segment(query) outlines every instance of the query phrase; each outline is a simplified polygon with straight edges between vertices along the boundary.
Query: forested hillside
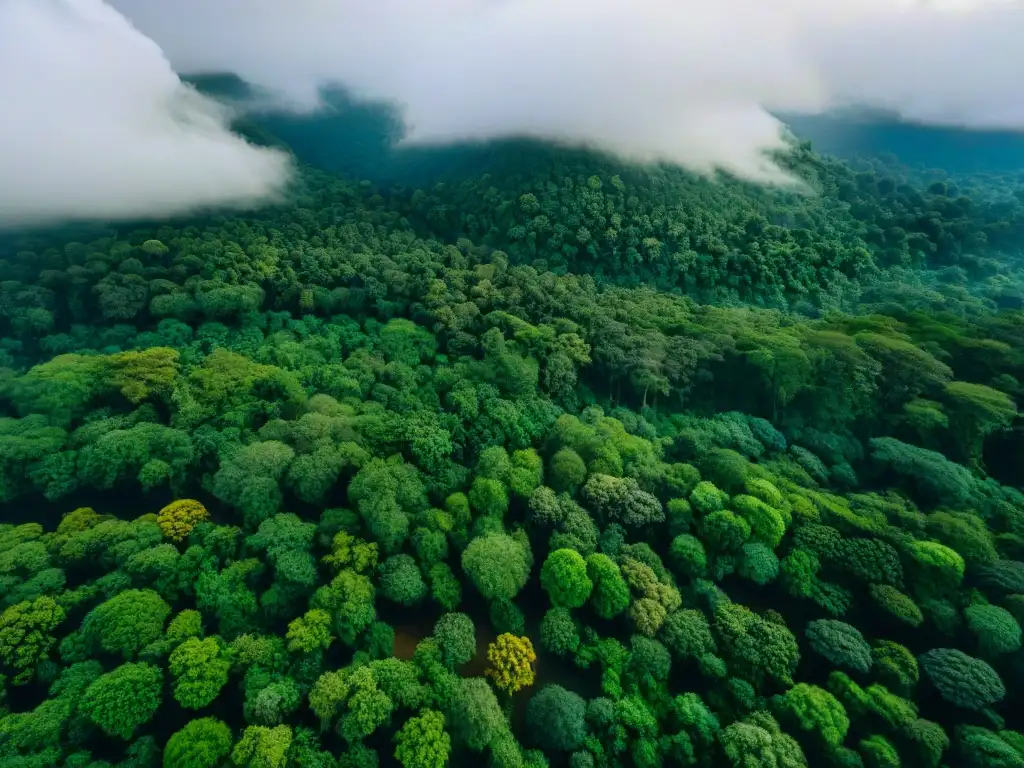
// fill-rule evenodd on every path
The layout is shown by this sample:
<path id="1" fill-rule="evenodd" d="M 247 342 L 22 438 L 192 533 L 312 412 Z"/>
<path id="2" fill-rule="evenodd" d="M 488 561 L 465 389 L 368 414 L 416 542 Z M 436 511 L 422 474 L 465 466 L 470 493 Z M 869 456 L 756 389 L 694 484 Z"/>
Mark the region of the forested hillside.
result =
<path id="1" fill-rule="evenodd" d="M 305 166 L 289 203 L 257 212 L 103 231 L 87 238 L 36 232 L 4 240 L 0 269 L 0 764 L 14 768 L 371 768 L 379 766 L 843 768 L 1023 768 L 1024 446 L 1017 409 L 1024 379 L 1024 190 L 1013 176 L 948 177 L 886 166 L 854 168 L 799 146 L 786 161 L 807 188 L 772 191 L 725 178 L 711 183 L 672 169 L 640 169 L 577 151 L 531 146 L 475 151 L 477 169 L 457 163 L 427 184 L 357 182 Z"/>

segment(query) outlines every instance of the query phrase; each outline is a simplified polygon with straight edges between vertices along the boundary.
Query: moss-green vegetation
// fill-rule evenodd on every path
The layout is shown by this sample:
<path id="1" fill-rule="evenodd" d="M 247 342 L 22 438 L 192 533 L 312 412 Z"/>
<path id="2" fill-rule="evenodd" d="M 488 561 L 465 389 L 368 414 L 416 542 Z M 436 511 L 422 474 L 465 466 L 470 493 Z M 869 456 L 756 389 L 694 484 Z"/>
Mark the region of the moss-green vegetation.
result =
<path id="1" fill-rule="evenodd" d="M 1017 399 L 1024 391 L 1024 317 L 1012 249 L 1024 246 L 1024 195 L 974 181 L 925 189 L 876 171 L 858 172 L 799 147 L 790 163 L 820 191 L 812 197 L 695 180 L 675 171 L 644 172 L 553 150 L 489 175 L 425 189 L 376 189 L 307 169 L 293 203 L 255 214 L 201 219 L 67 240 L 28 236 L 0 254 L 0 763 L 13 768 L 286 768 L 437 768 L 450 765 L 609 767 L 1024 766 L 1020 649 L 1024 599 L 1024 503 Z"/>

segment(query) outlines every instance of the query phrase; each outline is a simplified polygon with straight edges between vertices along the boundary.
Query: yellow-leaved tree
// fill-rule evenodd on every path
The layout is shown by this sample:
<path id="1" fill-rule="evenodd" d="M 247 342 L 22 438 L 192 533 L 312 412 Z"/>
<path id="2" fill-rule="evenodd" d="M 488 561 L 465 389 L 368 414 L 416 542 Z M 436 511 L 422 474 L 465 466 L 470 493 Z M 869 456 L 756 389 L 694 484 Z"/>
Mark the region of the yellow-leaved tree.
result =
<path id="1" fill-rule="evenodd" d="M 516 636 L 510 633 L 503 633 L 488 647 L 488 659 L 491 666 L 485 673 L 493 679 L 498 688 L 513 693 L 534 683 L 535 677 L 534 665 L 537 659 L 533 646 L 529 638 Z"/>
<path id="2" fill-rule="evenodd" d="M 164 535 L 169 539 L 175 542 L 179 542 L 185 539 L 197 524 L 208 519 L 210 515 L 204 505 L 195 500 L 187 499 L 172 501 L 158 513 L 157 522 Z"/>

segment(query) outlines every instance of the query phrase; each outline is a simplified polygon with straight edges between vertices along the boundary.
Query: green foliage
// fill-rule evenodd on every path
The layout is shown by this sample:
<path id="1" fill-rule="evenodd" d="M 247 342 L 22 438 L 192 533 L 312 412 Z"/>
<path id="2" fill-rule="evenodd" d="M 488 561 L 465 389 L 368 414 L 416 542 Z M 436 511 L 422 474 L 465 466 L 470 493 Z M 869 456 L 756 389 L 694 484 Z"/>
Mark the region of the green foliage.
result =
<path id="1" fill-rule="evenodd" d="M 818 556 L 813 551 L 797 548 L 781 560 L 779 568 L 786 591 L 792 596 L 805 598 L 810 597 L 814 594 L 817 584 L 816 575 L 821 566 Z"/>
<path id="2" fill-rule="evenodd" d="M 845 615 L 852 605 L 853 595 L 850 591 L 839 585 L 824 581 L 819 579 L 812 582 L 809 598 L 832 616 L 837 617 Z"/>
<path id="3" fill-rule="evenodd" d="M 704 575 L 707 565 L 707 556 L 703 545 L 699 539 L 689 534 L 680 534 L 673 539 L 669 548 L 669 558 L 677 574 L 684 577 L 699 577 Z"/>
<path id="4" fill-rule="evenodd" d="M 891 437 L 876 437 L 869 441 L 874 461 L 893 472 L 910 486 L 917 498 L 929 503 L 962 504 L 971 496 L 974 480 L 969 470 L 949 460 L 939 452 L 908 444 Z"/>
<path id="5" fill-rule="evenodd" d="M 558 549 L 550 553 L 541 568 L 540 577 L 541 584 L 548 594 L 553 605 L 571 608 L 578 608 L 586 602 L 592 592 L 593 584 L 587 573 L 587 564 L 579 553 L 571 549 Z"/>
<path id="6" fill-rule="evenodd" d="M 267 441 L 250 444 L 238 450 L 230 459 L 221 466 L 214 479 L 214 493 L 218 498 L 240 510 L 249 524 L 254 526 L 276 514 L 280 509 L 282 501 L 280 482 L 295 456 L 293 449 L 280 441 Z"/>
<path id="7" fill-rule="evenodd" d="M 572 752 L 582 747 L 586 732 L 586 703 L 579 695 L 558 685 L 550 684 L 542 688 L 529 699 L 526 712 L 526 721 L 534 743 L 543 749 L 566 752 Z"/>
<path id="8" fill-rule="evenodd" d="M 881 685 L 874 684 L 865 689 L 867 709 L 893 729 L 901 729 L 918 716 L 917 707 L 910 701 L 893 693 Z"/>
<path id="9" fill-rule="evenodd" d="M 796 741 L 781 731 L 776 721 L 764 712 L 758 712 L 741 721 L 733 723 L 724 729 L 720 735 L 720 742 L 729 765 L 735 768 L 771 768 L 775 766 L 784 766 L 788 768 L 806 768 L 807 762 L 802 750 Z"/>
<path id="10" fill-rule="evenodd" d="M 508 493 L 503 483 L 489 477 L 477 477 L 474 481 L 469 493 L 468 498 L 471 508 L 483 515 L 497 517 L 501 517 L 507 511 L 509 504 Z"/>
<path id="11" fill-rule="evenodd" d="M 755 497 L 747 495 L 739 495 L 730 500 L 734 511 L 738 514 L 749 524 L 752 538 L 756 539 L 773 549 L 779 545 L 786 531 L 786 521 L 784 515 L 778 510 L 774 509 Z"/>
<path id="12" fill-rule="evenodd" d="M 780 568 L 780 561 L 773 551 L 766 545 L 760 542 L 750 542 L 743 545 L 737 566 L 737 572 L 742 576 L 760 585 L 768 584 L 778 576 Z"/>
<path id="13" fill-rule="evenodd" d="M 722 174 L 716 179 L 518 140 L 378 186 L 297 165 L 292 193 L 265 210 L 110 228 L 8 233 L 0 253 L 0 520 L 51 519 L 38 500 L 56 505 L 84 493 L 117 500 L 117 515 L 75 508 L 56 524 L 0 522 L 0 763 L 27 768 L 148 768 L 162 761 L 176 768 L 377 768 L 390 742 L 406 767 L 484 761 L 493 768 L 723 766 L 758 768 L 1020 765 L 1024 736 L 1012 730 L 1024 607 L 1024 522 L 1015 403 L 1024 396 L 1019 261 L 1024 210 L 1020 181 L 1009 175 L 951 176 L 866 158 L 854 168 L 793 141 L 774 159 L 816 194 L 764 189 Z M 491 681 L 467 677 L 482 620 L 504 637 L 491 647 Z M 567 687 L 572 663 L 604 694 L 588 703 Z M 254 142 L 280 143 L 251 120 L 242 129 Z M 697 670 L 703 696 L 675 690 Z M 535 678 L 564 682 L 511 698 Z M 212 706 L 222 720 L 176 717 Z M 538 587 L 552 608 L 534 613 Z M 307 705 L 322 731 L 303 725 Z M 768 709 L 809 749 L 784 733 Z"/>
<path id="14" fill-rule="evenodd" d="M 521 635 L 525 633 L 525 618 L 521 609 L 513 602 L 509 600 L 496 600 L 489 605 L 489 619 L 493 629 L 498 633 L 508 633 L 516 635 Z"/>
<path id="15" fill-rule="evenodd" d="M 666 519 L 668 534 L 677 536 L 690 531 L 694 523 L 694 511 L 690 502 L 683 498 L 669 499 L 666 505 Z"/>
<path id="16" fill-rule="evenodd" d="M 836 566 L 855 577 L 870 583 L 900 587 L 903 582 L 903 572 L 898 552 L 889 544 L 881 540 L 870 538 L 842 538 L 837 542 L 833 555 Z"/>
<path id="17" fill-rule="evenodd" d="M 637 631 L 650 637 L 655 636 L 663 624 L 667 616 L 667 612 L 664 606 L 655 599 L 645 597 L 639 599 L 632 603 L 629 609 L 629 617 Z"/>
<path id="18" fill-rule="evenodd" d="M 482 678 L 467 678 L 460 681 L 456 696 L 447 703 L 448 709 L 446 717 L 457 740 L 473 751 L 481 751 L 493 742 L 496 737 L 507 727 L 501 709 L 490 685 Z"/>
<path id="19" fill-rule="evenodd" d="M 540 626 L 540 639 L 542 647 L 560 656 L 568 656 L 576 652 L 580 644 L 580 638 L 578 630 L 569 610 L 563 607 L 554 607 L 545 613 Z"/>
<path id="20" fill-rule="evenodd" d="M 469 661 L 476 652 L 476 631 L 473 621 L 468 615 L 461 613 L 446 613 L 439 618 L 434 627 L 433 635 L 436 639 L 443 663 L 451 669 L 455 669 Z"/>
<path id="21" fill-rule="evenodd" d="M 735 552 L 751 537 L 751 526 L 745 519 L 727 510 L 721 510 L 710 513 L 701 523 L 700 530 L 703 538 L 714 551 L 721 553 Z"/>
<path id="22" fill-rule="evenodd" d="M 707 481 L 700 481 L 693 489 L 688 500 L 698 512 L 705 516 L 724 509 L 729 497 L 712 483 Z"/>
<path id="23" fill-rule="evenodd" d="M 982 727 L 967 725 L 958 729 L 956 740 L 956 751 L 963 765 L 973 768 L 1017 768 L 1024 765 L 1024 756 L 1011 745 L 1001 738 L 1000 735 Z"/>
<path id="24" fill-rule="evenodd" d="M 483 597 L 489 600 L 503 599 L 510 600 L 523 588 L 529 575 L 532 560 L 527 543 L 508 535 L 499 533 L 491 533 L 473 539 L 462 554 L 461 562 L 463 570 Z"/>
<path id="25" fill-rule="evenodd" d="M 329 648 L 334 638 L 331 633 L 331 616 L 326 610 L 313 609 L 289 623 L 286 637 L 288 650 L 303 653 L 308 653 Z"/>
<path id="26" fill-rule="evenodd" d="M 776 699 L 776 707 L 782 717 L 791 717 L 802 730 L 814 732 L 829 747 L 838 747 L 844 741 L 850 724 L 845 708 L 832 694 L 822 688 L 804 683 L 799 683 Z"/>
<path id="27" fill-rule="evenodd" d="M 448 555 L 448 542 L 444 530 L 432 530 L 425 527 L 419 527 L 414 530 L 412 537 L 412 544 L 419 562 L 425 566 L 430 567 L 446 559 Z M 444 523 L 449 524 L 450 520 Z"/>
<path id="28" fill-rule="evenodd" d="M 52 633 L 65 617 L 65 611 L 50 597 L 42 596 L 30 601 L 24 601 L 6 608 L 0 615 L 0 662 L 5 670 L 12 675 L 12 682 L 17 685 L 26 683 L 31 679 L 37 665 L 47 660 L 56 640 Z"/>
<path id="29" fill-rule="evenodd" d="M 395 630 L 389 625 L 380 621 L 375 621 L 368 628 L 363 638 L 367 653 L 373 658 L 389 658 L 393 653 L 395 641 Z"/>
<path id="30" fill-rule="evenodd" d="M 549 484 L 558 492 L 566 491 L 571 492 L 583 484 L 586 478 L 587 470 L 583 459 L 574 451 L 570 448 L 562 448 L 553 455 L 549 461 L 548 468 Z"/>
<path id="31" fill-rule="evenodd" d="M 390 657 L 372 661 L 369 665 L 374 680 L 380 689 L 397 707 L 416 710 L 423 704 L 429 694 L 419 680 L 419 671 L 412 662 Z"/>
<path id="32" fill-rule="evenodd" d="M 919 679 L 919 671 L 917 661 L 909 649 L 902 645 L 889 640 L 883 640 L 875 644 L 871 651 L 874 671 L 881 679 L 882 683 L 900 692 L 907 693 L 916 685 Z"/>
<path id="33" fill-rule="evenodd" d="M 1021 627 L 1012 614 L 1000 606 L 975 604 L 967 607 L 964 612 L 968 627 L 977 639 L 979 650 L 982 655 L 990 658 L 1016 651 L 1021 648 Z"/>
<path id="34" fill-rule="evenodd" d="M 340 572 L 329 584 L 319 588 L 313 596 L 311 606 L 315 609 L 324 610 L 333 616 L 333 627 L 339 638 L 348 645 L 354 644 L 356 636 L 376 619 L 376 611 L 374 605 L 375 592 L 372 582 L 366 577 L 347 569 Z"/>
<path id="35" fill-rule="evenodd" d="M 431 597 L 446 611 L 451 611 L 458 607 L 462 600 L 462 587 L 448 563 L 437 563 L 431 567 L 428 573 Z"/>
<path id="36" fill-rule="evenodd" d="M 297 681 L 289 676 L 279 677 L 270 675 L 264 670 L 257 668 L 248 671 L 243 682 L 245 697 L 243 712 L 247 721 L 272 726 L 280 724 L 298 709 L 302 692 Z"/>
<path id="37" fill-rule="evenodd" d="M 181 729 L 172 735 L 164 748 L 163 759 L 163 768 L 217 768 L 230 753 L 233 745 L 232 735 L 229 727 L 216 718 L 208 717 L 190 721 Z"/>
<path id="38" fill-rule="evenodd" d="M 133 658 L 142 648 L 158 639 L 163 632 L 164 623 L 171 612 L 170 606 L 153 590 L 127 590 L 100 604 L 85 616 L 80 631 L 84 642 L 98 650 L 121 655 L 127 659 Z"/>
<path id="39" fill-rule="evenodd" d="M 982 384 L 954 380 L 946 385 L 943 393 L 949 409 L 951 430 L 955 436 L 965 457 L 973 461 L 980 460 L 982 439 L 992 431 L 1009 426 L 1017 412 L 1013 399 L 1005 393 Z"/>
<path id="40" fill-rule="evenodd" d="M 670 650 L 681 660 L 693 658 L 698 660 L 716 652 L 717 648 L 707 619 L 702 612 L 692 609 L 682 609 L 669 615 L 662 626 L 660 636 Z"/>
<path id="41" fill-rule="evenodd" d="M 344 668 L 338 671 L 325 672 L 315 681 L 309 693 L 310 708 L 320 719 L 322 729 L 326 729 L 332 722 L 336 722 L 339 734 L 351 744 L 371 735 L 376 729 L 389 721 L 395 702 L 378 686 L 378 682 L 370 666 Z"/>
<path id="42" fill-rule="evenodd" d="M 1005 688 L 1003 682 L 996 671 L 984 661 L 970 656 L 956 649 L 940 648 L 926 652 L 919 657 L 919 663 L 938 692 L 948 702 L 969 709 L 982 709 L 999 701 L 1005 696 Z"/>
<path id="43" fill-rule="evenodd" d="M 1000 560 L 989 565 L 977 567 L 976 572 L 980 584 L 990 591 L 999 592 L 1018 592 L 1024 590 L 1024 563 L 1012 560 Z"/>
<path id="44" fill-rule="evenodd" d="M 607 522 L 617 522 L 628 527 L 639 527 L 664 521 L 665 515 L 661 504 L 655 496 L 642 490 L 635 479 L 615 477 L 606 474 L 594 473 L 588 479 L 581 491 L 581 496 L 591 508 L 597 512 L 599 518 Z"/>
<path id="45" fill-rule="evenodd" d="M 771 621 L 738 604 L 728 603 L 719 606 L 715 611 L 713 627 L 715 635 L 727 661 L 746 677 L 754 681 L 760 681 L 766 677 L 774 679 L 784 684 L 792 684 L 792 676 L 800 657 L 799 648 L 793 635 L 785 625 Z"/>
<path id="46" fill-rule="evenodd" d="M 95 679 L 84 691 L 79 706 L 81 711 L 106 734 L 127 740 L 131 739 L 137 728 L 152 720 L 161 703 L 163 680 L 163 674 L 160 669 L 146 663 L 127 663 Z"/>
<path id="47" fill-rule="evenodd" d="M 871 584 L 868 590 L 879 607 L 895 618 L 913 627 L 919 627 L 924 620 L 920 607 L 911 598 L 890 585 Z"/>
<path id="48" fill-rule="evenodd" d="M 714 743 L 721 726 L 718 718 L 701 698 L 698 694 L 692 692 L 675 696 L 672 701 L 671 708 L 672 718 L 679 727 L 684 729 L 698 745 L 706 748 Z"/>
<path id="49" fill-rule="evenodd" d="M 390 553 L 396 552 L 409 535 L 409 510 L 415 511 L 425 506 L 423 486 L 416 468 L 402 462 L 398 456 L 385 460 L 375 458 L 363 465 L 350 484 L 348 490 L 349 497 L 354 501 L 369 531 L 385 552 Z"/>
<path id="50" fill-rule="evenodd" d="M 406 768 L 442 768 L 447 762 L 450 750 L 451 740 L 444 728 L 444 719 L 440 712 L 426 709 L 420 716 L 409 719 L 395 735 L 395 758 Z"/>
<path id="51" fill-rule="evenodd" d="M 925 766 L 929 768 L 937 768 L 944 754 L 950 746 L 950 740 L 944 729 L 936 723 L 927 720 L 917 719 L 903 726 L 903 732 L 908 740 L 912 744 L 915 756 Z"/>
<path id="52" fill-rule="evenodd" d="M 231 759 L 236 766 L 248 768 L 284 768 L 293 736 L 292 728 L 284 725 L 279 725 L 272 728 L 265 726 L 249 726 L 245 730 L 231 752 Z"/>
<path id="53" fill-rule="evenodd" d="M 628 664 L 631 675 L 638 680 L 650 680 L 658 682 L 667 682 L 671 668 L 671 657 L 667 648 L 656 640 L 640 635 L 633 635 L 630 639 L 630 648 Z"/>
<path id="54" fill-rule="evenodd" d="M 231 663 L 219 638 L 210 638 L 200 639 L 191 637 L 182 642 L 169 656 L 169 671 L 174 679 L 172 685 L 175 699 L 186 709 L 200 709 L 210 704 L 217 696 L 228 680 L 228 674 Z"/>
<path id="55" fill-rule="evenodd" d="M 405 606 L 411 606 L 421 601 L 427 594 L 428 589 L 414 560 L 410 555 L 401 554 L 391 556 L 382 563 L 379 569 L 379 579 L 380 593 L 383 597 Z"/>
<path id="56" fill-rule="evenodd" d="M 856 628 L 844 622 L 826 619 L 810 622 L 805 629 L 805 634 L 812 648 L 836 666 L 844 666 L 864 674 L 871 668 L 872 662 L 871 647 Z"/>
<path id="57" fill-rule="evenodd" d="M 198 610 L 186 609 L 179 613 L 168 623 L 165 634 L 168 640 L 175 642 L 179 642 L 191 637 L 203 637 L 202 616 Z"/>
<path id="58" fill-rule="evenodd" d="M 618 565 L 606 554 L 596 553 L 586 557 L 587 575 L 593 585 L 590 599 L 593 609 L 601 618 L 610 619 L 621 613 L 628 608 L 630 601 L 630 594 L 628 586 L 622 576 Z"/>
<path id="59" fill-rule="evenodd" d="M 860 751 L 864 758 L 865 768 L 900 768 L 901 762 L 895 746 L 883 736 L 876 734 L 860 741 L 859 745 Z"/>

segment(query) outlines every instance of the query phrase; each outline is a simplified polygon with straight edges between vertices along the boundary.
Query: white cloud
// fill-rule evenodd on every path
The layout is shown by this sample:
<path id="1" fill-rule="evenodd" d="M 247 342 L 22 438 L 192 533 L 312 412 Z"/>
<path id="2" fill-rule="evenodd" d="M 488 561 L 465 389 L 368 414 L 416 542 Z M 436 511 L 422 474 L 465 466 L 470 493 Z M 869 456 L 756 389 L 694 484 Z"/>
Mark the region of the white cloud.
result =
<path id="1" fill-rule="evenodd" d="M 410 128 L 409 141 L 426 143 L 523 135 L 593 144 L 641 159 L 667 158 L 704 171 L 719 166 L 759 179 L 778 178 L 778 171 L 762 156 L 762 149 L 782 146 L 778 124 L 761 106 L 765 101 L 815 108 L 825 101 L 822 85 L 799 51 L 795 14 L 780 14 L 759 0 L 719 0 L 703 3 L 654 0 L 380 0 L 177 0 L 115 0 L 116 4 L 163 47 L 174 64 L 184 71 L 232 70 L 248 80 L 279 91 L 306 108 L 316 103 L 317 86 L 331 81 L 344 83 L 358 94 L 402 103 Z M 797 0 L 803 9 L 812 7 L 810 0 Z"/>
<path id="2" fill-rule="evenodd" d="M 212 103 L 183 88 L 173 73 L 228 71 L 277 92 L 288 108 L 314 109 L 321 85 L 342 83 L 359 95 L 403 104 L 412 142 L 435 143 L 525 135 L 599 146 L 634 158 L 670 160 L 702 172 L 718 166 L 760 181 L 781 178 L 763 151 L 781 146 L 780 125 L 767 111 L 812 112 L 852 103 L 895 110 L 909 119 L 972 126 L 1024 127 L 1024 48 L 1013 35 L 1024 28 L 1024 5 L 1012 0 L 503 0 L 108 0 L 154 42 L 137 33 L 100 0 L 0 0 L 0 94 L 7 112 L 0 122 L 0 173 L 7 191 L 0 193 L 0 221 L 48 214 L 103 216 L 177 211 L 206 203 L 255 203 L 280 183 L 285 165 L 280 155 L 250 147 L 224 130 L 224 117 Z"/>
<path id="3" fill-rule="evenodd" d="M 896 10 L 883 7 L 835 28 L 812 40 L 815 60 L 828 83 L 833 104 L 862 104 L 892 110 L 908 119 L 924 123 L 966 127 L 1024 129 L 1024 46 L 1020 45 L 1024 27 L 1024 5 L 1016 0 L 937 0 L 932 3 L 919 3 Z"/>
<path id="4" fill-rule="evenodd" d="M 778 176 L 762 152 L 780 145 L 779 125 L 765 109 L 810 113 L 851 102 L 894 109 L 910 119 L 974 125 L 1023 125 L 1024 48 L 1012 36 L 1024 27 L 1024 9 L 1015 0 L 596 0 L 204 0 L 112 0 L 167 50 L 172 62 L 185 71 L 228 70 L 287 95 L 293 105 L 314 106 L 318 85 L 339 81 L 368 97 L 396 100 L 405 106 L 411 141 L 432 143 L 523 134 L 593 144 L 635 157 L 669 159 L 700 171 L 719 166 L 759 180 Z"/>
<path id="5" fill-rule="evenodd" d="M 284 154 L 253 147 L 228 130 L 225 109 L 182 84 L 159 48 L 101 0 L 0 0 L 0 206 L 0 227 L 43 223 L 59 219 L 109 219 L 172 215 L 212 205 L 249 206 L 274 196 L 288 178 L 289 160 Z"/>

